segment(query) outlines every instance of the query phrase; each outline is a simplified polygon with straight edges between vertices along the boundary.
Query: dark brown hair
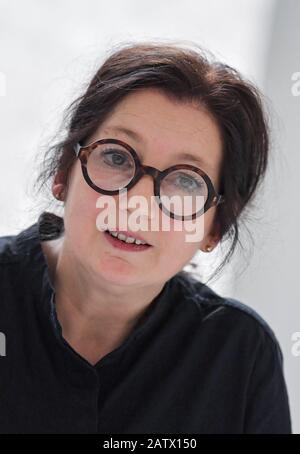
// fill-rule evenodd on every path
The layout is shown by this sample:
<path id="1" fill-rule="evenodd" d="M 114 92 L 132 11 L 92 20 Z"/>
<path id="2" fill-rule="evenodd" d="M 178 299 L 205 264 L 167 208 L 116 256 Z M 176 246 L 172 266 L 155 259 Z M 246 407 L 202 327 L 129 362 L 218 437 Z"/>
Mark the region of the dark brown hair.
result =
<path id="1" fill-rule="evenodd" d="M 220 129 L 223 143 L 223 160 L 221 170 L 219 192 L 224 194 L 226 200 L 216 208 L 215 224 L 222 242 L 229 240 L 230 246 L 225 257 L 213 275 L 218 274 L 231 257 L 239 241 L 239 227 L 242 212 L 251 205 L 258 186 L 266 171 L 269 147 L 269 130 L 262 100 L 263 96 L 255 85 L 240 75 L 238 71 L 226 64 L 217 61 L 210 53 L 194 43 L 188 47 L 174 43 L 152 42 L 122 44 L 112 51 L 95 73 L 83 94 L 73 101 L 66 111 L 63 121 L 65 132 L 63 139 L 48 148 L 43 161 L 43 167 L 35 183 L 39 192 L 47 182 L 51 181 L 58 172 L 67 189 L 70 170 L 76 159 L 73 147 L 76 142 L 83 142 L 99 127 L 106 117 L 125 96 L 132 91 L 150 87 L 159 89 L 172 99 L 181 102 L 193 102 L 206 109 L 215 119 Z"/>

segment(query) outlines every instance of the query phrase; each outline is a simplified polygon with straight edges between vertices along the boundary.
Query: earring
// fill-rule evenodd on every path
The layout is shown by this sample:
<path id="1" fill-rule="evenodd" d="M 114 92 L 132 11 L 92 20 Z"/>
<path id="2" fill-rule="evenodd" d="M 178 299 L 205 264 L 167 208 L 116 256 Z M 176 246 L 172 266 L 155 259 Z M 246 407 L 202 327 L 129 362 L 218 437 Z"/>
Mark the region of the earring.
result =
<path id="1" fill-rule="evenodd" d="M 62 198 L 63 190 L 58 190 L 60 191 L 57 191 L 54 195 L 57 200 L 63 200 Z"/>
<path id="2" fill-rule="evenodd" d="M 205 248 L 205 252 L 211 252 L 213 250 L 213 246 L 211 245 L 207 245 Z"/>

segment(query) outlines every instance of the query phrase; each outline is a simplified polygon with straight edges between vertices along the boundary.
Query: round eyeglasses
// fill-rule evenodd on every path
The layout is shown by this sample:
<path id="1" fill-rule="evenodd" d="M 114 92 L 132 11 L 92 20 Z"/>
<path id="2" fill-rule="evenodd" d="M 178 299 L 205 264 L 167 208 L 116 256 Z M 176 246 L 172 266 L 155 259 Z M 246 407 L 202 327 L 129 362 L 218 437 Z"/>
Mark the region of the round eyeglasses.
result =
<path id="1" fill-rule="evenodd" d="M 224 196 L 216 192 L 209 176 L 202 170 L 192 165 L 186 164 L 178 164 L 161 171 L 153 167 L 142 165 L 136 151 L 128 144 L 118 139 L 104 138 L 84 146 L 78 143 L 73 146 L 76 156 L 80 159 L 83 176 L 88 185 L 97 192 L 106 195 L 116 195 L 123 189 L 129 190 L 146 174 L 152 176 L 154 183 L 154 192 L 155 198 L 161 210 L 171 218 L 184 221 L 194 219 L 207 211 L 210 207 L 219 205 L 225 200 Z"/>

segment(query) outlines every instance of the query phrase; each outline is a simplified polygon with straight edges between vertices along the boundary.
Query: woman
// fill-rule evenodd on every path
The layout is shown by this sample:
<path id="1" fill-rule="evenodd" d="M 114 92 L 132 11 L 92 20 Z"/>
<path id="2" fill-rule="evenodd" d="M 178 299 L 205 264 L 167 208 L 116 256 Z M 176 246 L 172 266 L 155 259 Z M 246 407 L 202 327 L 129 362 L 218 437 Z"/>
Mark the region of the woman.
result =
<path id="1" fill-rule="evenodd" d="M 231 67 L 208 59 L 203 52 L 160 43 L 145 43 L 124 46 L 110 55 L 95 74 L 84 94 L 72 103 L 65 138 L 49 150 L 44 171 L 40 175 L 38 183 L 52 182 L 52 194 L 63 203 L 64 217 L 44 210 L 37 222 L 18 234 L 1 238 L 1 331 L 6 337 L 6 350 L 1 361 L 0 429 L 2 433 L 283 433 L 291 433 L 288 395 L 284 378 L 282 352 L 272 329 L 254 310 L 239 301 L 221 296 L 183 270 L 197 251 L 210 252 L 222 241 L 230 239 L 231 246 L 218 272 L 227 263 L 239 239 L 239 219 L 255 195 L 266 170 L 269 150 L 267 121 L 259 91 Z M 120 223 L 134 214 L 132 197 L 143 198 L 149 205 L 139 212 L 141 224 L 134 230 Z M 114 211 L 116 223 L 103 217 L 105 200 L 109 202 L 108 217 Z M 186 234 L 197 227 L 197 234 L 193 241 Z M 185 195 L 189 196 L 190 205 L 179 205 Z M 177 196 L 177 204 L 167 203 L 171 196 Z M 149 225 L 152 219 L 158 222 L 158 230 Z M 122 203 L 122 189 L 127 197 L 128 204 Z M 167 220 L 169 229 L 161 228 Z"/>

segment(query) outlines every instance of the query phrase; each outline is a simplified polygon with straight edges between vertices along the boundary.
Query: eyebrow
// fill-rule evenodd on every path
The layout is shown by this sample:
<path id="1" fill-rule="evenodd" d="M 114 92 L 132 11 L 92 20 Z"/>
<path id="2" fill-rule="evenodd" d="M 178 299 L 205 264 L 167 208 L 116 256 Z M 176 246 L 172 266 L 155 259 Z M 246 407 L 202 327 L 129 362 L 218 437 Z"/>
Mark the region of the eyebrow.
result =
<path id="1" fill-rule="evenodd" d="M 110 126 L 105 129 L 110 130 L 118 132 L 123 133 L 132 139 L 139 143 L 143 144 L 144 140 L 140 134 L 128 128 L 121 126 Z M 194 155 L 188 152 L 180 152 L 174 156 L 178 159 L 187 160 L 188 160 L 203 167 L 206 167 L 211 169 L 211 166 L 205 161 L 200 157 Z"/>

